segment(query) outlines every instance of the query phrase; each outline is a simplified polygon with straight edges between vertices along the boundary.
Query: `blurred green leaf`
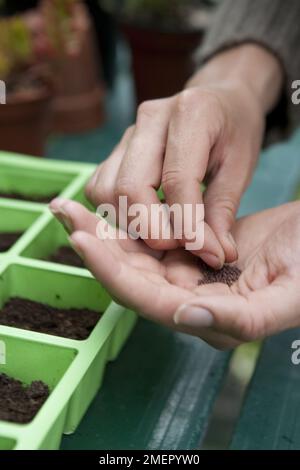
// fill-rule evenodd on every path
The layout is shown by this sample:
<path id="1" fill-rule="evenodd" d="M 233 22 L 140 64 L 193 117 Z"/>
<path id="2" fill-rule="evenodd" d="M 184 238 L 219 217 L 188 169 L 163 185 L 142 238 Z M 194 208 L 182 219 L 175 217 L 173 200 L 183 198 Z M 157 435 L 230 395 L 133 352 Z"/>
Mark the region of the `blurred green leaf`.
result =
<path id="1" fill-rule="evenodd" d="M 20 17 L 4 18 L 0 20 L 0 78 L 6 79 L 16 70 L 24 66 L 30 61 L 32 54 L 32 46 L 30 33 L 26 25 Z"/>

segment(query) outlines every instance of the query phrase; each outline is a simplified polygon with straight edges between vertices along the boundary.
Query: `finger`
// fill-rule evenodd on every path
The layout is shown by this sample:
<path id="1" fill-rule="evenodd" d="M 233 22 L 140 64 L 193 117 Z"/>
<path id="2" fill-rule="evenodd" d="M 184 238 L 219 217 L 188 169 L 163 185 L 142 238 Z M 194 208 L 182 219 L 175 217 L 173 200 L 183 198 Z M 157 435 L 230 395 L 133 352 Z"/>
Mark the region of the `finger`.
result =
<path id="1" fill-rule="evenodd" d="M 87 210 L 84 206 L 77 202 L 61 198 L 57 198 L 50 202 L 49 207 L 54 216 L 61 222 L 69 234 L 70 233 L 80 230 L 84 231 L 94 236 L 98 236 L 99 224 L 99 218 L 93 213 Z M 145 253 L 159 260 L 162 256 L 162 252 L 152 250 L 140 240 L 132 240 L 127 233 L 123 233 L 120 237 L 121 230 L 116 230 L 116 238 L 120 247 L 127 252 Z"/>
<path id="2" fill-rule="evenodd" d="M 249 293 L 245 295 L 231 293 L 230 295 L 215 295 L 199 297 L 197 300 L 180 307 L 175 314 L 175 320 L 178 325 L 183 325 L 196 328 L 205 327 L 213 329 L 215 331 L 231 336 L 237 340 L 245 342 L 260 339 L 286 329 L 296 326 L 300 322 L 298 317 L 300 297 L 299 290 L 292 282 L 283 282 L 269 285 L 261 289 Z"/>
<path id="3" fill-rule="evenodd" d="M 85 190 L 85 195 L 88 200 L 94 204 L 94 202 L 92 202 L 94 189 L 99 174 L 102 167 L 104 163 L 100 163 L 102 164 L 99 164 L 94 172 L 86 185 Z"/>
<path id="4" fill-rule="evenodd" d="M 113 240 L 106 241 L 98 240 L 83 232 L 75 232 L 71 238 L 75 248 L 98 280 L 109 290 L 110 294 L 120 302 L 131 308 L 137 309 L 141 313 L 148 318 L 174 328 L 172 315 L 182 300 L 186 300 L 190 295 L 187 291 L 175 288 L 169 284 L 162 278 L 150 272 L 144 278 L 136 268 L 145 268 L 145 263 L 137 258 L 132 260 L 132 264 L 122 263 Z M 180 330 L 189 334 L 200 336 L 202 339 L 218 349 L 228 349 L 237 346 L 238 342 L 231 337 L 205 329 L 184 328 L 184 327 Z M 158 299 L 157 304 L 153 302 L 153 296 Z M 107 271 L 107 266 L 111 267 Z M 159 291 L 159 297 L 156 296 Z"/>
<path id="5" fill-rule="evenodd" d="M 86 186 L 86 196 L 96 208 L 100 203 L 110 203 L 115 204 L 115 190 L 116 180 L 120 165 L 123 157 L 126 152 L 129 143 L 134 130 L 134 126 L 132 126 L 127 129 L 118 145 L 115 148 L 109 158 L 99 165 L 91 179 Z"/>
<path id="6" fill-rule="evenodd" d="M 162 176 L 162 185 L 167 203 L 171 206 L 176 203 L 180 204 L 183 214 L 185 203 L 191 206 L 196 215 L 196 207 L 203 207 L 202 193 L 200 187 L 206 173 L 210 151 L 216 137 L 211 135 L 207 125 L 210 112 L 205 101 L 198 106 L 203 108 L 195 111 L 195 96 L 193 90 L 187 90 L 178 97 L 177 107 L 172 116 L 169 127 L 167 146 Z M 225 257 L 224 252 L 217 238 L 209 225 L 205 223 L 204 227 L 204 246 L 191 252 L 201 257 L 205 262 L 214 268 L 219 269 L 223 266 Z M 194 215 L 193 220 L 189 220 L 191 226 L 187 227 L 187 221 L 183 219 L 180 227 L 174 227 L 175 231 L 181 229 L 182 236 L 181 243 L 183 247 L 189 241 L 186 235 L 197 230 L 203 230 L 199 220 Z"/>
<path id="7" fill-rule="evenodd" d="M 179 322 L 178 311 L 183 309 L 182 305 L 174 315 L 174 322 L 178 328 L 179 327 L 182 332 L 196 336 L 197 336 L 210 345 L 217 349 L 226 350 L 235 348 L 241 344 L 241 340 L 234 338 L 230 335 L 219 331 L 215 331 L 211 326 L 203 327 L 193 324 L 191 325 Z M 202 285 L 193 289 L 194 296 L 184 305 L 190 307 L 198 304 L 199 297 L 203 297 L 221 295 L 227 295 L 231 292 L 228 286 L 220 283 L 216 283 L 212 284 L 208 284 Z M 199 277 L 199 269 L 198 271 L 198 279 Z"/>
<path id="8" fill-rule="evenodd" d="M 96 236 L 97 230 L 97 225 L 99 221 L 95 214 L 94 214 L 87 209 L 80 203 L 62 198 L 56 198 L 49 203 L 49 208 L 53 214 L 63 225 L 69 233 L 71 233 L 76 230 L 84 230 L 92 235 Z"/>
<path id="9" fill-rule="evenodd" d="M 299 201 L 295 201 L 275 208 L 269 209 L 238 219 L 233 227 L 232 232 L 239 248 L 239 266 L 243 268 L 248 259 L 254 255 L 270 235 L 274 234 L 278 228 L 287 218 L 292 216 L 300 205 Z"/>
<path id="10" fill-rule="evenodd" d="M 138 203 L 143 205 L 143 211 L 139 212 L 140 227 L 143 227 L 144 232 L 141 236 L 150 247 L 158 249 L 171 249 L 177 247 L 178 243 L 174 240 L 171 232 L 168 238 L 162 237 L 162 228 L 165 222 L 160 223 L 158 217 L 153 216 L 155 208 L 159 211 L 160 202 L 157 194 L 157 190 L 160 186 L 162 168 L 167 137 L 168 124 L 171 115 L 174 98 L 167 98 L 158 100 L 148 101 L 141 104 L 138 110 L 136 125 L 125 154 L 120 165 L 116 181 L 115 196 L 116 200 L 125 195 L 128 201 L 128 207 Z M 130 222 L 135 218 L 129 214 L 125 213 L 125 224 L 120 223 L 122 228 L 126 223 L 126 230 L 134 230 L 130 226 Z M 161 214 L 163 217 L 164 213 L 162 210 Z"/>
<path id="11" fill-rule="evenodd" d="M 218 238 L 225 252 L 225 259 L 227 263 L 231 263 L 237 260 L 238 256 L 237 247 L 232 232 L 241 198 L 249 182 L 249 175 L 252 175 L 254 163 L 257 160 L 252 157 L 247 158 L 247 151 L 236 142 L 234 148 L 226 151 L 231 153 L 230 158 L 226 158 L 220 159 L 222 163 L 216 174 L 209 182 L 207 189 L 204 194 L 205 212 L 206 220 Z M 215 148 L 214 152 L 224 152 L 224 149 Z"/>
<path id="12" fill-rule="evenodd" d="M 166 253 L 164 257 L 163 262 L 166 268 L 166 278 L 170 283 L 184 288 L 192 291 L 198 285 L 199 277 L 199 263 L 198 258 L 191 254 L 180 248 L 176 250 L 171 250 Z"/>
<path id="13" fill-rule="evenodd" d="M 148 318 L 166 325 L 174 327 L 173 315 L 177 307 L 184 302 L 190 297 L 190 293 L 183 289 L 161 282 L 160 276 L 151 280 L 141 275 L 141 271 L 120 260 L 108 247 L 106 241 L 100 240 L 84 232 L 79 231 L 72 234 L 71 238 L 73 245 L 76 250 L 83 258 L 86 265 L 94 275 L 114 297 L 118 298 L 124 304 L 135 310 Z"/>

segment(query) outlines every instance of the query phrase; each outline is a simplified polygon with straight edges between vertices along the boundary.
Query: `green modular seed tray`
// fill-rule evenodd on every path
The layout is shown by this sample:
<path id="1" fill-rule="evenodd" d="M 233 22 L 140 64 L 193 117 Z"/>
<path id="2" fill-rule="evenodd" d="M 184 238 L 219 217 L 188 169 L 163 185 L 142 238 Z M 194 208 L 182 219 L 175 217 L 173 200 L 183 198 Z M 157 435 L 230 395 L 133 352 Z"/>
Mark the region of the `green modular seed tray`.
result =
<path id="1" fill-rule="evenodd" d="M 34 419 L 28 424 L 23 425 L 0 421 L 0 450 L 13 449 L 59 449 L 62 434 L 74 432 L 92 400 L 100 388 L 106 363 L 115 359 L 136 322 L 136 314 L 112 302 L 108 294 L 86 269 L 62 265 L 43 260 L 59 246 L 68 243 L 66 235 L 45 204 L 0 198 L 0 232 L 19 231 L 24 232 L 11 249 L 0 255 L 0 308 L 10 297 L 17 296 L 63 308 L 86 308 L 104 312 L 90 336 L 84 342 L 0 325 L 0 371 L 29 384 L 32 380 L 43 380 L 50 388 L 50 395 Z M 63 197 L 75 199 L 87 205 L 84 195 L 84 186 L 95 168 L 91 164 L 50 161 L 0 152 L 0 189 L 1 193 L 16 192 L 26 196 L 44 196 L 58 194 Z"/>

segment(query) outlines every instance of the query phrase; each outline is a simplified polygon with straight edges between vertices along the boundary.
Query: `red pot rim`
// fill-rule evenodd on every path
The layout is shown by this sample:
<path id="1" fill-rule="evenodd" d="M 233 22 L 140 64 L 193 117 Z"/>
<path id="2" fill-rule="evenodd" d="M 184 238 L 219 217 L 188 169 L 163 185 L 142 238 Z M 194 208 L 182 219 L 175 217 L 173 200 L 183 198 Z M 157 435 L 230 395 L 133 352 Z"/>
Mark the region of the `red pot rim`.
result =
<path id="1" fill-rule="evenodd" d="M 35 103 L 43 101 L 49 100 L 52 95 L 51 88 L 45 85 L 34 88 L 31 88 L 23 92 L 19 92 L 8 94 L 6 104 L 1 106 L 14 106 L 22 104 Z"/>

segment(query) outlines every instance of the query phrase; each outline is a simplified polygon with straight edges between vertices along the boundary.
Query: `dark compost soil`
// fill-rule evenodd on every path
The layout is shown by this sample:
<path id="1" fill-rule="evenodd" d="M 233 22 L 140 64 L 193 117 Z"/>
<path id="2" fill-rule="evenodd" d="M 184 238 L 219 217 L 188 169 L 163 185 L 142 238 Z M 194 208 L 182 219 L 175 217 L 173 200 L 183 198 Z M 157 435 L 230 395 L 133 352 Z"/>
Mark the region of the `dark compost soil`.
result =
<path id="1" fill-rule="evenodd" d="M 8 300 L 0 311 L 0 324 L 48 334 L 78 340 L 83 340 L 87 338 L 99 320 L 101 313 L 87 309 L 79 309 L 71 308 L 69 309 L 55 308 L 45 304 L 16 297 Z"/>
<path id="2" fill-rule="evenodd" d="M 0 235 L 0 252 L 5 252 L 10 249 L 21 236 L 24 233 L 22 232 L 1 232 Z"/>
<path id="3" fill-rule="evenodd" d="M 30 422 L 37 413 L 49 395 L 49 389 L 47 385 L 41 381 L 34 381 L 28 386 L 21 384 L 23 383 L 2 373 L 0 376 L 0 420 L 24 424 Z"/>
<path id="4" fill-rule="evenodd" d="M 60 246 L 52 255 L 51 254 L 47 260 L 47 261 L 51 261 L 57 263 L 65 265 L 68 265 L 76 267 L 84 268 L 85 266 L 83 261 L 80 257 L 71 247 L 65 246 Z"/>
<path id="5" fill-rule="evenodd" d="M 226 284 L 230 286 L 239 279 L 240 275 L 241 275 L 241 271 L 238 267 L 230 265 L 226 265 L 220 270 L 215 270 L 207 265 L 199 258 L 199 267 L 203 278 L 198 281 L 198 285 L 201 285 L 215 283 L 222 283 Z"/>

